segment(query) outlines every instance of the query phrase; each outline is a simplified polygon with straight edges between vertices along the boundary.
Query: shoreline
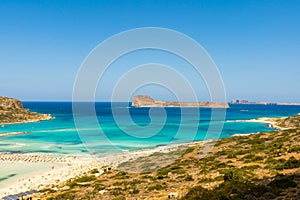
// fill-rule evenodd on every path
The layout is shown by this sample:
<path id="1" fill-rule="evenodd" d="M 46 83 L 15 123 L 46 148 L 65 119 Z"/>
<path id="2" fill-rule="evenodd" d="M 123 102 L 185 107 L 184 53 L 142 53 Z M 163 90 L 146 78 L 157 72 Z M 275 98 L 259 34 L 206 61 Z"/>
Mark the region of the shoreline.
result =
<path id="1" fill-rule="evenodd" d="M 167 153 L 173 151 L 181 147 L 188 147 L 197 144 L 207 144 L 213 141 L 209 140 L 206 141 L 194 141 L 182 143 L 165 145 L 131 151 L 125 151 L 121 153 L 115 153 L 101 157 L 97 157 L 89 155 L 86 157 L 61 157 L 58 155 L 44 155 L 33 153 L 0 153 L 0 164 L 7 163 L 11 165 L 14 165 L 22 163 L 26 167 L 38 163 L 52 166 L 51 168 L 38 170 L 34 173 L 21 175 L 14 181 L 10 182 L 0 189 L 0 198 L 9 195 L 32 190 L 39 190 L 64 184 L 67 180 L 81 176 L 85 173 L 97 168 L 101 173 L 104 167 L 108 166 L 116 169 L 119 164 L 142 157 L 146 157 L 156 152 Z M 257 118 L 259 119 L 241 120 L 235 120 L 235 122 L 251 122 L 268 123 L 282 131 L 283 127 L 276 126 L 277 121 L 284 118 Z M 248 134 L 234 134 L 232 137 L 249 135 L 254 133 Z"/>
<path id="2" fill-rule="evenodd" d="M 189 143 L 174 144 L 146 149 L 142 149 L 134 151 L 127 151 L 120 153 L 116 153 L 100 157 L 90 156 L 78 158 L 74 156 L 66 157 L 62 157 L 50 155 L 43 155 L 30 153 L 26 154 L 6 153 L 0 153 L 0 164 L 8 164 L 11 166 L 23 163 L 24 167 L 29 167 L 38 164 L 45 164 L 44 168 L 28 174 L 20 175 L 12 181 L 8 183 L 2 188 L 0 188 L 0 199 L 8 195 L 16 194 L 32 190 L 42 190 L 51 187 L 55 189 L 56 185 L 61 185 L 73 178 L 79 177 L 88 172 L 94 169 L 99 169 L 100 174 L 96 174 L 96 176 L 101 175 L 103 169 L 108 167 L 117 168 L 119 164 L 139 158 L 148 156 L 154 153 L 167 153 L 175 150 L 183 146 L 188 147 L 197 143 L 205 144 L 212 141 L 197 141 Z"/>
<path id="3" fill-rule="evenodd" d="M 265 117 L 261 117 L 261 118 L 252 119 L 244 120 L 231 120 L 227 122 L 243 122 L 252 123 L 250 122 L 261 123 L 268 124 L 270 128 L 274 128 L 278 130 L 285 130 L 289 128 L 285 128 L 277 125 L 278 121 L 288 118 L 288 117 L 272 118 Z M 254 133 L 249 133 L 252 134 L 256 134 Z"/>

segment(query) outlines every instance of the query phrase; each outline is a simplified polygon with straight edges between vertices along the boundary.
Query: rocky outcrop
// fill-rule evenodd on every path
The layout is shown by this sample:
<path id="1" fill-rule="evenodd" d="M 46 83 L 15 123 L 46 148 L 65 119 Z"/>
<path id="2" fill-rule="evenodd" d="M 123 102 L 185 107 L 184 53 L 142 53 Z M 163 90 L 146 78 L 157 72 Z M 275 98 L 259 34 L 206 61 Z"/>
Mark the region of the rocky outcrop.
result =
<path id="1" fill-rule="evenodd" d="M 2 96 L 0 96 L 0 107 L 2 107 L 4 109 L 23 109 L 23 106 L 21 101 L 17 99 L 4 97 Z"/>
<path id="2" fill-rule="evenodd" d="M 229 107 L 228 103 L 224 102 L 173 102 L 159 101 L 155 100 L 149 96 L 145 95 L 138 95 L 133 97 L 131 106 L 134 107 L 195 107 L 214 108 L 227 108 Z"/>
<path id="3" fill-rule="evenodd" d="M 24 109 L 23 105 L 21 101 L 17 99 L 0 96 L 0 124 L 11 124 L 20 123 L 35 122 L 43 120 L 49 120 L 53 118 L 50 115 L 46 114 L 39 114 L 35 112 L 32 112 L 28 110 Z"/>

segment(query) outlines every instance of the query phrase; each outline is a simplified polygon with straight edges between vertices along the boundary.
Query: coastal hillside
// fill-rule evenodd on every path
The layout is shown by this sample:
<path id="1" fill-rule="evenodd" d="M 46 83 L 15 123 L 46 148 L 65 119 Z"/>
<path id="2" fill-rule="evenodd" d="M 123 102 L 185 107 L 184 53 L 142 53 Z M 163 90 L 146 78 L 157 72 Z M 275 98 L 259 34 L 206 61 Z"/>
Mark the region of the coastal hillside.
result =
<path id="1" fill-rule="evenodd" d="M 42 120 L 48 120 L 52 118 L 50 115 L 46 114 L 37 114 L 39 113 L 29 111 L 24 108 L 21 101 L 17 99 L 4 97 L 5 96 L 0 96 L 0 124 L 12 124 L 17 123 L 36 122 Z"/>
<path id="2" fill-rule="evenodd" d="M 138 199 L 185 199 L 189 200 L 200 199 L 258 199 L 262 200 L 273 199 L 300 199 L 300 115 L 276 120 L 276 126 L 282 128 L 276 131 L 222 139 L 218 140 L 213 149 L 208 155 L 203 157 L 200 153 L 209 143 L 198 142 L 180 146 L 174 150 L 166 153 L 158 152 L 146 157 L 128 161 L 121 164 L 115 169 L 108 166 L 104 168 L 96 168 L 88 173 L 69 181 L 64 184 L 43 190 L 37 197 L 43 199 Z M 173 161 L 165 167 L 159 167 L 162 162 L 168 162 L 168 160 Z"/>
<path id="3" fill-rule="evenodd" d="M 132 100 L 132 107 L 196 107 L 215 108 L 227 108 L 229 107 L 228 103 L 224 102 L 173 102 L 159 101 L 155 100 L 149 96 L 145 95 L 136 95 L 138 96 L 134 96 Z"/>

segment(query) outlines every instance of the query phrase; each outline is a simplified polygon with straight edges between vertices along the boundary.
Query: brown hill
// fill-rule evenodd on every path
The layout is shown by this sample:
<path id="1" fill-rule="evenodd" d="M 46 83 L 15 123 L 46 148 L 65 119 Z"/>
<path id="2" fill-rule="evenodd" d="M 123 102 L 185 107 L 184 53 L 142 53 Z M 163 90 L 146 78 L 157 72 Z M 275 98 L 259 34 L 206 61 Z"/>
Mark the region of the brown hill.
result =
<path id="1" fill-rule="evenodd" d="M 43 120 L 48 120 L 53 118 L 50 115 L 46 114 L 39 114 L 35 112 L 31 112 L 31 111 L 25 109 L 21 101 L 17 99 L 4 97 L 5 96 L 0 96 L 0 124 L 9 124 L 20 123 L 35 122 Z"/>

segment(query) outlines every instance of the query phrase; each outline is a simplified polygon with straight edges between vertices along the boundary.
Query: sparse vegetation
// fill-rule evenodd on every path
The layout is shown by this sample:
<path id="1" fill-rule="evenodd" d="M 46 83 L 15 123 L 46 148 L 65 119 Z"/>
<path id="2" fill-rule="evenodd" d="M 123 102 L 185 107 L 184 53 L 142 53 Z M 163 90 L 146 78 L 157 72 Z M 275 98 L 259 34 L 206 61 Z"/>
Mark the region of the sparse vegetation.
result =
<path id="1" fill-rule="evenodd" d="M 294 182 L 295 176 L 277 175 L 273 181 L 266 185 L 257 185 L 251 182 L 244 179 L 238 175 L 231 171 L 224 175 L 224 182 L 216 188 L 209 190 L 204 188 L 200 186 L 197 186 L 191 189 L 182 199 L 183 200 L 209 199 L 217 199 L 221 200 L 226 199 L 272 199 L 281 193 L 284 189 L 296 187 L 298 183 Z"/>
<path id="2" fill-rule="evenodd" d="M 149 192 L 150 191 L 155 190 L 162 190 L 166 189 L 166 186 L 159 184 L 155 184 L 155 185 L 148 187 Z"/>
<path id="3" fill-rule="evenodd" d="M 293 156 L 291 157 L 287 160 L 286 161 L 277 163 L 276 169 L 278 170 L 289 169 L 299 168 L 300 166 L 300 160 L 298 160 L 294 157 Z"/>

